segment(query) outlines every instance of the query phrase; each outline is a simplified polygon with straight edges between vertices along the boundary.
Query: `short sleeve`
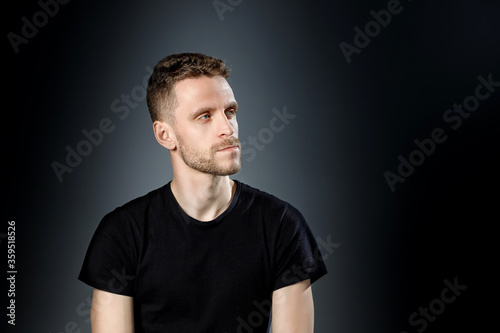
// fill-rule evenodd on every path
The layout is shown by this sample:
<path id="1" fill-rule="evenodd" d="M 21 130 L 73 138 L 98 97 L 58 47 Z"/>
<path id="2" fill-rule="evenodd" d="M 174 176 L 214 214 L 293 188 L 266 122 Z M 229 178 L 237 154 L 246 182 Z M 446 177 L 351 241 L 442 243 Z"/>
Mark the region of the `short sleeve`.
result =
<path id="1" fill-rule="evenodd" d="M 92 238 L 86 253 L 85 258 L 78 279 L 92 287 L 102 290 L 117 294 L 129 296 L 134 296 L 134 286 L 137 263 L 137 242 L 134 236 L 135 232 L 133 223 L 128 215 L 117 209 L 105 216 L 99 224 Z"/>
<path id="2" fill-rule="evenodd" d="M 275 251 L 276 268 L 274 290 L 306 280 L 310 278 L 311 284 L 327 273 L 322 254 L 309 226 L 300 211 L 288 204 L 281 221 Z"/>

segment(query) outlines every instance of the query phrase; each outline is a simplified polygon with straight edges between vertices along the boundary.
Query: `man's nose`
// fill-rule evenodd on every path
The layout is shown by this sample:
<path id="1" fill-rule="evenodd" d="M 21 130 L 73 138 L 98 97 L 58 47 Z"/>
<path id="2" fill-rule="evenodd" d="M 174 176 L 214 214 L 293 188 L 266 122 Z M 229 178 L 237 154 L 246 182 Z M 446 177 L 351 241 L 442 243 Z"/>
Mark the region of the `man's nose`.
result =
<path id="1" fill-rule="evenodd" d="M 231 123 L 225 114 L 223 112 L 221 117 L 217 117 L 219 118 L 218 123 L 218 129 L 219 135 L 230 136 L 234 134 L 234 129 Z"/>

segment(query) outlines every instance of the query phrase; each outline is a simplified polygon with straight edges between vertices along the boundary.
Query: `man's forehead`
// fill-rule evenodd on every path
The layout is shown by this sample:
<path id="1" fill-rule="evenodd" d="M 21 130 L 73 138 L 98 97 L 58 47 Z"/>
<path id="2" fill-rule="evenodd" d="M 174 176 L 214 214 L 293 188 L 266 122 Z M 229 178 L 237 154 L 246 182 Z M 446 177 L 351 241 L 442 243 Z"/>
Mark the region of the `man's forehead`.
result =
<path id="1" fill-rule="evenodd" d="M 176 97 L 179 105 L 186 104 L 192 106 L 206 104 L 216 104 L 222 102 L 225 104 L 236 103 L 233 92 L 229 84 L 225 78 L 218 76 L 212 77 L 200 76 L 202 77 L 184 79 L 176 84 L 175 89 Z"/>
<path id="2" fill-rule="evenodd" d="M 205 76 L 199 76 L 201 77 L 189 78 L 180 81 L 176 83 L 174 88 L 177 95 L 198 95 L 218 93 L 223 94 L 232 94 L 232 90 L 229 84 L 226 79 L 220 76 L 209 77 Z"/>

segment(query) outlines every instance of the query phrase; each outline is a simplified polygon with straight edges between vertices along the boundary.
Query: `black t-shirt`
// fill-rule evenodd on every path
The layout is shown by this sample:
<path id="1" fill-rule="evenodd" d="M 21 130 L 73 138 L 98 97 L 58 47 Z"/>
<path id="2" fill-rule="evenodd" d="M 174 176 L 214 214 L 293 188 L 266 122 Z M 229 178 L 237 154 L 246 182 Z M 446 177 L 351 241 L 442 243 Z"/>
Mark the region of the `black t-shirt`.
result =
<path id="1" fill-rule="evenodd" d="M 91 241 L 78 279 L 95 288 L 118 294 L 134 297 L 135 332 L 267 332 L 270 321 L 271 297 L 274 290 L 308 279 L 314 282 L 327 272 L 318 246 L 302 214 L 287 202 L 235 180 L 237 188 L 229 207 L 214 220 L 206 222 L 199 221 L 189 216 L 181 209 L 171 191 L 170 183 L 122 206 L 107 214 L 100 223 Z"/>

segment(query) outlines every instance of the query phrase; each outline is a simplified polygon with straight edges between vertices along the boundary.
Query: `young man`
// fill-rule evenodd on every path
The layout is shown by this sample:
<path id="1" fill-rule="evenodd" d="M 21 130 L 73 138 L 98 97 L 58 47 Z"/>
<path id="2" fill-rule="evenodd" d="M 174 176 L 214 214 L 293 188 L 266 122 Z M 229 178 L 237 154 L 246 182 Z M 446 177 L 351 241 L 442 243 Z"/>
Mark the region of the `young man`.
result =
<path id="1" fill-rule="evenodd" d="M 271 322 L 273 333 L 313 333 L 314 312 L 311 284 L 326 273 L 326 268 L 312 233 L 300 212 L 289 204 L 271 195 L 228 177 L 241 169 L 241 145 L 238 139 L 237 102 L 227 80 L 229 71 L 221 60 L 198 53 L 184 53 L 167 56 L 156 65 L 148 84 L 147 101 L 157 142 L 169 150 L 173 169 L 173 179 L 167 184 L 114 210 L 102 219 L 90 243 L 79 278 L 94 288 L 91 312 L 91 324 L 93 333 L 168 332 L 268 332 Z"/>

